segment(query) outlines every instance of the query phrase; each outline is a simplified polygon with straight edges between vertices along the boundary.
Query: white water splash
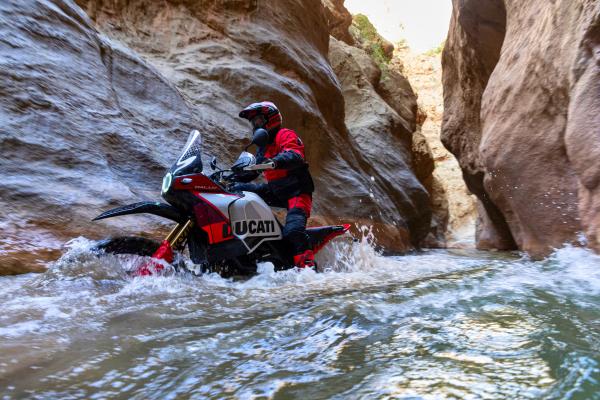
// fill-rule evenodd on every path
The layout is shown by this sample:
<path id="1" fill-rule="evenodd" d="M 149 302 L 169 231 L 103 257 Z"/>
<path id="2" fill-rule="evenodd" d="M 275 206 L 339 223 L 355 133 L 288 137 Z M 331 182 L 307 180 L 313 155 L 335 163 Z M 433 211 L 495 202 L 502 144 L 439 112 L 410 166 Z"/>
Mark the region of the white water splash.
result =
<path id="1" fill-rule="evenodd" d="M 76 390 L 81 394 L 70 397 L 138 397 L 149 393 L 158 398 L 194 393 L 199 397 L 243 397 L 259 393 L 291 398 L 290 388 L 339 388 L 338 396 L 377 397 L 385 396 L 523 398 L 543 397 L 551 387 L 559 399 L 571 390 L 590 390 L 598 376 L 598 362 L 576 349 L 599 340 L 586 319 L 593 320 L 600 297 L 600 257 L 585 249 L 566 246 L 542 261 L 533 261 L 517 254 L 479 252 L 463 250 L 425 252 L 386 258 L 377 251 L 367 229 L 357 242 L 341 238 L 324 249 L 318 260 L 323 272 L 289 270 L 275 273 L 271 264 L 259 264 L 258 275 L 246 280 L 224 279 L 214 273 L 196 277 L 187 273 L 131 278 L 126 273 L 138 260 L 112 256 L 98 257 L 89 251 L 94 243 L 82 238 L 69 242 L 69 250 L 44 274 L 1 278 L 3 311 L 0 315 L 0 378 L 13 381 L 15 394 L 32 387 L 45 398 L 68 397 Z M 563 379 L 555 364 L 573 373 Z M 548 352 L 561 361 L 546 361 Z M 576 339 L 575 348 L 567 341 Z"/>

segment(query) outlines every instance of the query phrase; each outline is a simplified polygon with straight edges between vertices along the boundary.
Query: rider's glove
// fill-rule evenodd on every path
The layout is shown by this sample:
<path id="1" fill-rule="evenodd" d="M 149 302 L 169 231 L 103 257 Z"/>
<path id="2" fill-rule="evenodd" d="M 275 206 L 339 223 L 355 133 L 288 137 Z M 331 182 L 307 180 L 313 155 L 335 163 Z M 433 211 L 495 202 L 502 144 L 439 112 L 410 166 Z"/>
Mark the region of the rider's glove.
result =
<path id="1" fill-rule="evenodd" d="M 242 183 L 234 183 L 228 187 L 228 190 L 231 192 L 241 192 L 246 189 L 245 188 L 246 184 Z"/>

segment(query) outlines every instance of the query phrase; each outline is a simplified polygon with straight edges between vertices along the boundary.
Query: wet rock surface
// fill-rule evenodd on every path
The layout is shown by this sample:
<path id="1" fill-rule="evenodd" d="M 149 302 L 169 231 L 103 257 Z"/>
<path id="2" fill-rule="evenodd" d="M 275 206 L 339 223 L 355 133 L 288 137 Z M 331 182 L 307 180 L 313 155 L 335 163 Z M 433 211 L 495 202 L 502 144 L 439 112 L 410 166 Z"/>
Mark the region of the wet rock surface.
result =
<path id="1" fill-rule="evenodd" d="M 99 210 L 139 198 L 155 197 L 165 166 L 175 157 L 178 150 L 171 142 L 183 141 L 194 119 L 184 99 L 157 71 L 128 49 L 109 40 L 95 30 L 84 12 L 71 2 L 35 1 L 7 1 L 0 4 L 1 70 L 0 145 L 2 149 L 0 164 L 5 176 L 0 185 L 0 215 L 4 233 L 1 244 L 3 267 L 14 272 L 18 253 L 28 261 L 43 259 L 59 248 L 62 241 L 81 234 L 109 234 L 110 228 L 102 224 L 91 225 L 90 220 Z M 137 233 L 144 228 L 136 224 L 134 229 L 123 221 L 115 221 L 114 227 Z"/>
<path id="2" fill-rule="evenodd" d="M 149 235 L 168 228 L 159 218 L 123 218 L 92 224 L 88 220 L 107 208 L 139 200 L 158 199 L 162 176 L 177 154 L 192 126 L 204 133 L 206 153 L 218 155 L 222 164 L 230 163 L 242 148 L 242 140 L 249 136 L 249 126 L 236 116 L 240 108 L 251 102 L 268 98 L 280 106 L 286 126 L 298 131 L 306 144 L 311 170 L 316 179 L 315 222 L 367 222 L 384 228 L 390 250 L 406 249 L 422 235 L 420 222 L 405 222 L 411 231 L 393 225 L 397 221 L 421 221 L 419 196 L 406 198 L 402 184 L 390 185 L 374 172 L 386 167 L 386 163 L 369 156 L 365 151 L 378 152 L 374 147 L 358 149 L 351 131 L 346 128 L 343 93 L 328 60 L 329 30 L 326 8 L 319 2 L 278 2 L 265 9 L 257 1 L 170 1 L 158 3 L 150 1 L 8 1 L 0 5 L 2 23 L 0 29 L 3 77 L 0 81 L 2 167 L 6 177 L 0 184 L 0 207 L 7 234 L 1 243 L 2 257 L 32 257 L 43 263 L 66 240 L 78 235 L 99 238 L 115 232 Z M 390 212 L 407 203 L 413 204 L 390 223 Z M 397 172 L 409 182 L 413 173 L 408 169 Z M 36 239 L 30 231 L 41 232 Z"/>
<path id="3" fill-rule="evenodd" d="M 597 135 L 599 123 L 598 54 L 600 3 L 591 1 L 581 4 L 570 2 L 550 3 L 488 0 L 484 1 L 455 0 L 449 35 L 443 56 L 445 103 L 443 130 L 443 143 L 458 157 L 467 185 L 479 198 L 480 218 L 477 241 L 480 248 L 520 248 L 534 255 L 545 255 L 552 249 L 577 240 L 578 234 L 584 227 L 592 245 L 598 249 L 598 230 L 597 185 L 599 140 Z"/>

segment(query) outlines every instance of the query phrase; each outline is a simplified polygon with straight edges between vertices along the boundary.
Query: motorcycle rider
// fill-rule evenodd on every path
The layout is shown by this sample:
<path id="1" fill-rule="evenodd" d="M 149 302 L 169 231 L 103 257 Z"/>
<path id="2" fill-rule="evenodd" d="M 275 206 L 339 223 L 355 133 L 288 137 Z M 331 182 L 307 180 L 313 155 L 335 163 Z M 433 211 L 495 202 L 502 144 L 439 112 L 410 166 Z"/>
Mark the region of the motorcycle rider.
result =
<path id="1" fill-rule="evenodd" d="M 313 251 L 309 247 L 308 236 L 306 232 L 306 226 L 312 207 L 312 194 L 314 186 L 305 157 L 304 146 L 301 140 L 293 130 L 282 127 L 282 115 L 274 103 L 266 101 L 251 104 L 240 112 L 239 116 L 251 122 L 254 136 L 260 130 L 264 129 L 269 134 L 265 142 L 258 144 L 257 163 L 274 162 L 275 169 L 263 171 L 267 184 L 237 183 L 233 190 L 242 190 L 255 192 L 271 206 L 287 208 L 286 222 L 283 228 L 283 237 L 291 243 L 294 253 L 294 265 L 301 268 L 310 267 L 315 267 Z"/>

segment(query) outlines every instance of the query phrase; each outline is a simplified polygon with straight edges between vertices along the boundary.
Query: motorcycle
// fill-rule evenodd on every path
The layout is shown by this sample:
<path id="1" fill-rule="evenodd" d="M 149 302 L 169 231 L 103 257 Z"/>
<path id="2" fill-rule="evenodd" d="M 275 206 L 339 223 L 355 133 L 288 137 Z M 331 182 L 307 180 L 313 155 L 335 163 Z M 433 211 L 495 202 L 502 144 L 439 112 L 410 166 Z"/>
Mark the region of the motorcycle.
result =
<path id="1" fill-rule="evenodd" d="M 292 246 L 282 237 L 282 226 L 273 211 L 257 194 L 250 192 L 235 192 L 230 189 L 237 182 L 247 182 L 258 176 L 261 171 L 274 168 L 273 163 L 257 164 L 255 156 L 247 151 L 250 146 L 257 143 L 253 140 L 244 150 L 230 169 L 218 169 L 216 157 L 212 157 L 210 164 L 212 171 L 209 175 L 203 174 L 202 151 L 202 137 L 199 131 L 192 130 L 180 156 L 163 178 L 161 196 L 167 203 L 143 201 L 109 210 L 96 217 L 94 221 L 126 215 L 146 213 L 166 218 L 178 223 L 162 242 L 141 237 L 117 237 L 102 241 L 94 248 L 99 252 L 113 254 L 128 254 L 151 257 L 152 261 L 141 264 L 133 274 L 138 276 L 151 275 L 164 269 L 164 262 L 173 264 L 176 254 L 182 253 L 187 245 L 193 268 L 186 263 L 175 263 L 176 268 L 184 268 L 195 273 L 216 272 L 225 277 L 254 275 L 257 269 L 257 263 L 272 262 L 276 271 L 294 268 Z M 349 231 L 350 224 L 307 228 L 310 249 L 316 254 L 332 239 Z"/>

